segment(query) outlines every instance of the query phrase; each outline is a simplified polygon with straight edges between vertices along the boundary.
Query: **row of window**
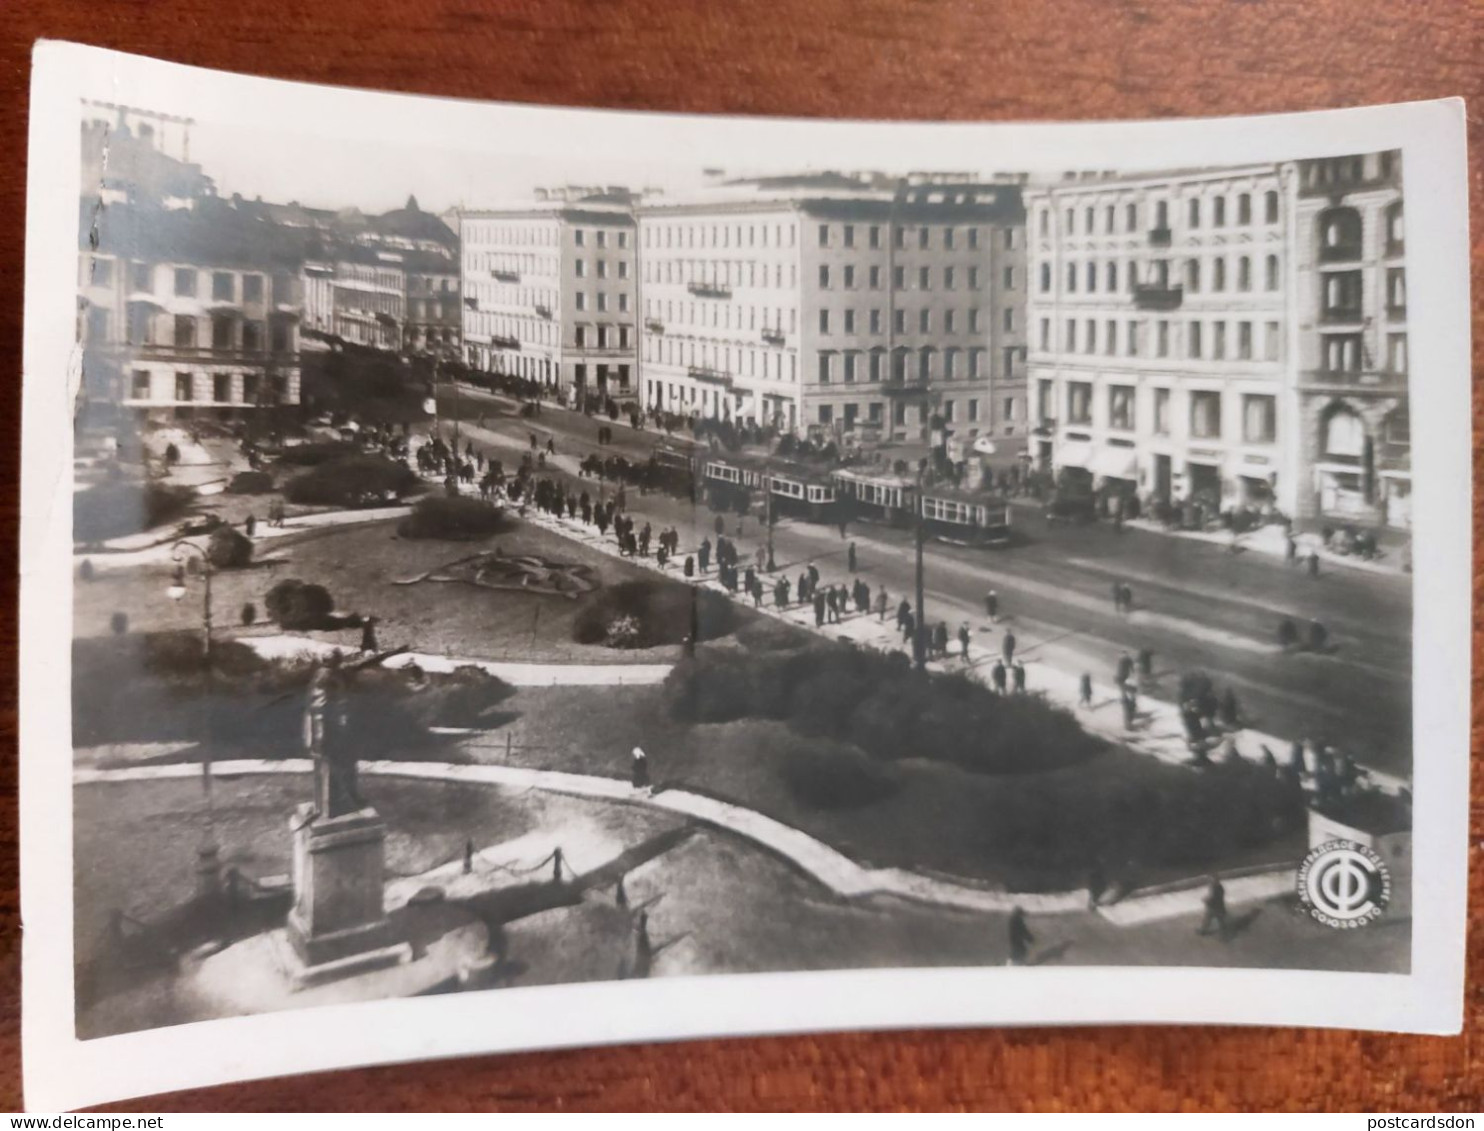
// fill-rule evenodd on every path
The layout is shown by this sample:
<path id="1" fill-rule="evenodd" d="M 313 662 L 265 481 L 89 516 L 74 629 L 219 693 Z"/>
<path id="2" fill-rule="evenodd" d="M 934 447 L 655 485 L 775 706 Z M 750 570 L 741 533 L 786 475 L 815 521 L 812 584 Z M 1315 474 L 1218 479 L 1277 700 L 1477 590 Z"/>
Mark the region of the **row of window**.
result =
<path id="1" fill-rule="evenodd" d="M 1136 432 L 1140 423 L 1139 399 L 1135 386 L 1113 385 L 1105 388 L 1104 413 L 1101 420 L 1094 420 L 1094 387 L 1091 382 L 1069 381 L 1064 389 L 1065 425 L 1086 427 L 1099 426 L 1115 431 Z M 1240 396 L 1241 441 L 1245 443 L 1272 443 L 1276 441 L 1277 401 L 1271 394 L 1226 394 L 1228 400 Z M 1223 438 L 1223 393 L 1212 390 L 1191 390 L 1184 393 L 1188 405 L 1187 427 L 1190 438 L 1218 440 Z M 1163 387 L 1151 389 L 1152 434 L 1171 435 L 1172 389 Z M 1038 419 L 1046 421 L 1056 418 L 1053 381 L 1044 379 L 1039 382 L 1037 393 Z"/>
<path id="2" fill-rule="evenodd" d="M 798 383 L 798 353 L 718 344 L 713 342 L 702 342 L 645 336 L 642 355 L 645 362 L 680 367 L 694 367 L 761 380 Z"/>
<path id="3" fill-rule="evenodd" d="M 895 381 L 917 380 L 924 382 L 934 381 L 977 380 L 984 376 L 986 352 L 982 347 L 962 350 L 951 347 L 940 351 L 928 346 L 917 350 L 902 348 L 888 353 L 884 348 L 867 351 L 819 352 L 817 359 L 817 379 L 820 384 L 829 384 L 838 379 L 848 383 L 860 380 L 879 382 L 889 377 Z"/>
<path id="4" fill-rule="evenodd" d="M 962 270 L 956 265 L 944 265 L 936 276 L 941 279 L 941 290 L 957 290 L 961 279 L 968 290 L 980 290 L 982 286 L 980 267 L 971 265 Z M 818 287 L 823 290 L 832 290 L 835 278 L 839 279 L 843 289 L 850 290 L 860 286 L 856 265 L 846 264 L 836 276 L 830 265 L 823 264 L 818 267 Z M 916 290 L 929 291 L 934 289 L 934 273 L 932 267 L 920 266 L 910 278 Z M 882 287 L 883 271 L 881 265 L 871 265 L 865 274 L 867 289 L 878 290 Z M 895 290 L 907 290 L 909 285 L 908 268 L 896 265 L 892 272 L 892 285 Z M 1004 267 L 1002 274 L 1002 286 L 1006 289 L 1014 289 L 1016 282 L 1014 267 Z"/>
<path id="5" fill-rule="evenodd" d="M 1243 192 L 1235 194 L 1234 203 L 1224 193 L 1190 197 L 1185 201 L 1184 224 L 1187 229 L 1196 230 L 1207 224 L 1214 229 L 1231 225 L 1242 227 L 1254 225 L 1254 193 Z M 1116 204 L 1109 203 L 1102 206 L 1086 205 L 1079 209 L 1069 206 L 1062 211 L 1061 235 L 1118 235 L 1119 208 Z M 1167 230 L 1171 227 L 1171 201 L 1162 198 L 1152 201 L 1152 212 L 1143 211 L 1138 202 L 1126 202 L 1123 207 L 1123 234 L 1133 234 L 1141 231 L 1141 221 L 1148 217 L 1152 229 Z M 1278 224 L 1280 217 L 1279 193 L 1273 189 L 1262 193 L 1261 223 L 1268 225 Z M 1040 236 L 1046 237 L 1051 234 L 1052 210 L 1047 206 L 1037 210 L 1037 229 Z"/>
<path id="6" fill-rule="evenodd" d="M 591 346 L 598 349 L 616 348 L 621 349 L 632 349 L 632 328 L 627 324 L 620 324 L 616 326 L 600 323 L 592 327 L 580 323 L 574 327 L 574 346 L 579 349 Z"/>
<path id="7" fill-rule="evenodd" d="M 481 311 L 465 314 L 464 333 L 468 338 L 501 338 L 527 345 L 545 346 L 554 348 L 560 345 L 561 326 L 559 322 L 531 316 L 515 316 L 496 312 Z"/>
<path id="8" fill-rule="evenodd" d="M 592 237 L 591 245 L 601 249 L 609 246 L 609 233 L 607 229 L 598 228 L 591 231 Z M 629 232 L 621 229 L 613 232 L 613 245 L 623 250 L 629 246 Z M 576 226 L 573 230 L 574 245 L 580 247 L 589 246 L 588 230 Z"/>
<path id="9" fill-rule="evenodd" d="M 1326 272 L 1322 274 L 1321 313 L 1329 320 L 1362 321 L 1365 312 L 1364 275 L 1361 270 Z M 1386 312 L 1391 319 L 1396 320 L 1404 317 L 1407 303 L 1405 270 L 1401 268 L 1387 268 L 1384 278 Z"/>
<path id="10" fill-rule="evenodd" d="M 1364 222 L 1358 209 L 1348 206 L 1334 206 L 1319 214 L 1317 221 L 1319 233 L 1319 257 L 1322 263 L 1345 259 L 1359 259 L 1363 257 Z M 1404 253 L 1405 225 L 1404 207 L 1402 201 L 1393 201 L 1387 208 L 1383 217 L 1384 251 L 1389 257 Z"/>
<path id="11" fill-rule="evenodd" d="M 240 273 L 228 271 L 208 271 L 193 267 L 176 267 L 171 270 L 173 293 L 181 297 L 196 297 L 201 291 L 202 275 L 210 275 L 209 291 L 211 300 L 225 302 L 262 303 L 265 297 L 266 277 L 263 273 Z M 156 294 L 156 264 L 134 261 L 127 264 L 129 290 L 135 293 Z M 114 282 L 115 261 L 105 257 L 93 257 L 88 264 L 91 286 L 111 287 Z M 275 276 L 274 281 L 275 294 L 280 302 L 291 301 L 294 280 L 288 276 Z"/>
<path id="12" fill-rule="evenodd" d="M 959 249 L 978 250 L 981 246 L 981 229 L 974 226 L 959 226 L 949 225 L 936 228 L 926 225 L 897 224 L 891 228 L 893 245 L 900 250 L 914 247 L 920 250 L 932 250 L 936 247 L 950 251 Z M 836 225 L 821 223 L 817 228 L 819 248 L 829 248 L 837 245 L 848 249 L 857 247 L 857 226 L 849 223 Z M 864 245 L 872 249 L 882 248 L 882 225 L 869 225 L 864 228 Z M 1004 248 L 1015 249 L 1017 240 L 1015 227 L 1006 227 L 1001 230 L 1001 241 Z M 935 242 L 934 236 L 935 229 L 939 233 Z"/>
<path id="13" fill-rule="evenodd" d="M 1200 293 L 1208 286 L 1212 293 L 1226 292 L 1232 285 L 1237 292 L 1251 292 L 1254 288 L 1254 265 L 1251 257 L 1242 255 L 1233 257 L 1219 256 L 1185 259 L 1180 281 L 1186 293 Z M 1098 293 L 1100 288 L 1106 293 L 1118 293 L 1120 280 L 1120 262 L 1111 260 L 1069 261 L 1065 263 L 1064 290 L 1068 293 Z M 1145 284 L 1158 289 L 1168 288 L 1172 280 L 1171 262 L 1165 258 L 1149 261 L 1144 278 Z M 1281 287 L 1281 261 L 1277 254 L 1268 254 L 1263 261 L 1263 289 L 1271 293 Z M 1123 269 L 1122 278 L 1126 291 L 1133 292 L 1140 284 L 1139 263 L 1131 259 Z M 1039 293 L 1046 294 L 1053 289 L 1052 263 L 1043 261 L 1038 268 Z"/>
<path id="14" fill-rule="evenodd" d="M 210 398 L 211 403 L 255 405 L 266 395 L 276 401 L 282 398 L 288 388 L 286 376 L 277 373 L 269 377 L 254 373 L 235 374 L 217 373 L 209 375 Z M 198 402 L 206 400 L 204 382 L 207 374 L 178 373 L 173 374 L 173 400 L 177 402 Z M 158 383 L 149 370 L 133 370 L 130 376 L 130 399 L 136 401 L 165 400 L 153 394 Z M 172 376 L 167 374 L 162 381 L 169 382 Z"/>
<path id="15" fill-rule="evenodd" d="M 1062 352 L 1134 357 L 1142 356 L 1151 344 L 1147 340 L 1150 325 L 1153 331 L 1152 356 L 1162 358 L 1181 356 L 1191 360 L 1253 360 L 1258 356 L 1257 323 L 1245 320 L 1229 323 L 1225 320 L 1204 321 L 1191 319 L 1172 320 L 1162 319 L 1149 323 L 1142 320 L 1104 320 L 1067 318 L 1062 323 Z M 1260 354 L 1263 360 L 1276 361 L 1282 357 L 1282 335 L 1279 321 L 1262 322 Z M 1039 350 L 1046 352 L 1053 351 L 1051 318 L 1041 318 L 1039 325 Z M 1235 341 L 1229 341 L 1229 327 L 1234 327 L 1231 336 Z"/>
<path id="16" fill-rule="evenodd" d="M 958 505 L 946 500 L 928 499 L 926 505 L 928 518 L 950 518 L 947 512 Z M 852 401 L 841 406 L 841 417 L 847 429 L 861 419 L 860 406 Z M 866 403 L 866 419 L 869 424 L 879 426 L 883 419 L 883 403 L 876 401 Z M 964 402 L 966 423 L 976 423 L 981 420 L 980 399 L 972 398 Z M 958 421 L 958 401 L 944 400 L 939 408 L 943 419 L 951 424 Z M 835 405 L 821 404 L 817 406 L 818 423 L 829 426 L 835 422 Z M 907 405 L 898 401 L 893 407 L 893 424 L 900 426 L 906 424 Z M 1002 419 L 1008 422 L 1014 420 L 1014 400 L 1005 398 Z"/>
<path id="17" fill-rule="evenodd" d="M 557 246 L 560 241 L 558 224 L 554 221 L 516 224 L 477 220 L 465 220 L 462 227 L 465 245 L 474 247 L 491 244 L 501 247 Z M 630 245 L 629 231 L 625 229 L 587 228 L 572 226 L 574 246 L 605 248 L 611 246 L 626 250 Z"/>
<path id="18" fill-rule="evenodd" d="M 605 291 L 598 291 L 595 295 L 596 310 L 600 313 L 610 311 L 610 294 Z M 589 309 L 587 292 L 577 291 L 574 295 L 574 308 L 581 313 Z M 617 310 L 621 313 L 627 313 L 630 309 L 630 300 L 628 292 L 618 292 L 617 297 Z"/>
<path id="19" fill-rule="evenodd" d="M 614 274 L 610 277 L 609 260 L 600 257 L 594 260 L 594 276 L 598 279 L 606 279 L 612 277 L 620 279 L 628 279 L 630 275 L 630 262 L 627 258 L 614 261 L 616 265 Z M 582 258 L 576 258 L 573 262 L 575 278 L 588 278 L 587 265 L 588 261 Z"/>
<path id="20" fill-rule="evenodd" d="M 892 308 L 893 332 L 897 334 L 907 334 L 911 325 L 919 335 L 939 332 L 949 335 L 962 333 L 977 334 L 982 332 L 981 309 L 977 307 L 966 307 L 962 320 L 955 308 L 941 310 L 938 328 L 935 332 L 934 310 L 925 307 L 918 310 L 916 319 L 910 319 L 908 309 Z M 862 332 L 855 308 L 847 308 L 839 312 L 840 317 L 837 321 L 831 308 L 821 308 L 818 312 L 818 329 L 820 334 L 829 335 L 837 329 L 846 334 Z M 868 311 L 864 332 L 875 335 L 883 333 L 882 309 L 873 308 Z M 1013 307 L 1005 307 L 1002 312 L 1002 328 L 1007 332 L 1015 331 L 1015 311 Z"/>
<path id="21" fill-rule="evenodd" d="M 195 349 L 207 346 L 217 350 L 262 351 L 266 345 L 274 352 L 285 352 L 293 348 L 293 336 L 290 324 L 281 318 L 268 321 L 242 319 L 230 314 L 216 314 L 204 319 L 193 315 L 171 315 L 168 344 L 174 348 Z M 168 343 L 159 334 L 159 320 L 162 316 L 152 307 L 139 303 L 130 303 L 124 326 L 126 344 L 142 346 L 162 346 Z M 113 326 L 111 312 L 103 308 L 89 307 L 86 320 L 86 341 L 97 344 L 111 342 Z"/>
<path id="22" fill-rule="evenodd" d="M 1354 374 L 1377 369 L 1363 335 L 1359 333 L 1330 333 L 1320 335 L 1320 365 L 1324 372 L 1335 374 Z M 1408 370 L 1407 334 L 1399 332 L 1385 335 L 1385 367 L 1390 373 L 1405 374 Z"/>

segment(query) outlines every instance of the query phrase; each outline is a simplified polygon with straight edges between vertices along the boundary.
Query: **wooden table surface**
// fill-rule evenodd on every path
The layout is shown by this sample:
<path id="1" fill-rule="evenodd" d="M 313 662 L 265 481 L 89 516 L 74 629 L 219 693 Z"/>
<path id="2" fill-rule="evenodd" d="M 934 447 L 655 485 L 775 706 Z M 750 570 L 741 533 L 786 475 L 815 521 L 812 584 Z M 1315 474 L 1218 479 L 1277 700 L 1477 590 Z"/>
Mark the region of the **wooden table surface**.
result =
<path id="1" fill-rule="evenodd" d="M 1481 293 L 1481 152 L 1484 148 L 1484 9 L 1470 0 L 1186 0 L 1182 3 L 1126 0 L 940 0 L 673 0 L 320 0 L 316 4 L 198 0 L 11 0 L 0 23 L 0 221 L 11 253 L 0 276 L 0 357 L 10 378 L 5 440 L 4 539 L 15 555 L 18 477 L 25 143 L 30 44 L 38 37 L 70 39 L 199 65 L 309 81 L 476 98 L 643 109 L 884 118 L 1059 119 L 1258 113 L 1462 95 L 1470 99 L 1474 294 Z M 1313 1031 L 1145 1028 L 915 1032 L 724 1040 L 452 1060 L 227 1086 L 118 1105 L 119 1110 L 764 1109 L 811 1108 L 1476 1110 L 1484 1105 L 1480 931 L 1484 875 L 1472 870 L 1472 949 L 1466 1034 L 1447 1039 Z M 0 940 L 5 974 L 0 993 L 0 1109 L 19 1106 L 19 918 L 16 885 L 15 764 L 8 758 L 0 775 Z M 0 722 L 13 749 L 16 717 L 13 665 Z M 15 601 L 0 608 L 0 632 L 14 655 Z M 1475 785 L 1471 844 L 1479 845 L 1484 809 Z M 1474 369 L 1484 354 L 1476 303 Z"/>

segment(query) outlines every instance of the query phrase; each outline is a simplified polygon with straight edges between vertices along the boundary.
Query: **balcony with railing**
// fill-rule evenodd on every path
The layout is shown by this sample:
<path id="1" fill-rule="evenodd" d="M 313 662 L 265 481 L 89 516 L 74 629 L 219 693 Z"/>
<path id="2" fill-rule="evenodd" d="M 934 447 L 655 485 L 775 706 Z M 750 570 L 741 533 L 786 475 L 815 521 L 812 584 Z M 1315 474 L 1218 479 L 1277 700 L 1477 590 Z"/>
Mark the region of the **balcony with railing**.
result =
<path id="1" fill-rule="evenodd" d="M 1348 238 L 1332 244 L 1322 244 L 1318 251 L 1318 262 L 1323 263 L 1329 263 L 1359 261 L 1363 258 L 1363 245 L 1358 235 L 1353 238 Z"/>
<path id="2" fill-rule="evenodd" d="M 1364 319 L 1363 311 L 1359 305 L 1343 305 L 1321 309 L 1319 320 L 1323 325 L 1358 325 L 1363 323 Z"/>
<path id="3" fill-rule="evenodd" d="M 1148 233 L 1149 242 L 1151 246 L 1159 248 L 1169 248 L 1172 243 L 1172 230 L 1167 226 L 1151 228 Z"/>
<path id="4" fill-rule="evenodd" d="M 465 308 L 471 311 L 479 311 L 479 306 L 477 297 L 470 296 L 466 296 L 463 300 Z"/>
<path id="5" fill-rule="evenodd" d="M 286 345 L 275 350 L 269 346 L 253 349 L 232 346 L 216 347 L 208 345 L 176 345 L 168 343 L 121 344 L 117 349 L 137 359 L 171 362 L 198 362 L 253 366 L 263 366 L 275 362 L 296 362 L 298 352 Z"/>
<path id="6" fill-rule="evenodd" d="M 1134 306 L 1139 310 L 1160 311 L 1171 311 L 1179 308 L 1183 301 L 1183 286 L 1164 283 L 1135 284 L 1133 291 Z"/>
<path id="7" fill-rule="evenodd" d="M 731 288 L 724 283 L 701 281 L 691 281 L 687 287 L 688 292 L 697 298 L 726 299 L 731 297 Z"/>
<path id="8" fill-rule="evenodd" d="M 784 344 L 785 340 L 785 335 L 781 328 L 771 328 L 765 327 L 760 332 L 761 339 L 765 344 L 773 346 L 780 346 Z"/>
<path id="9" fill-rule="evenodd" d="M 734 378 L 732 374 L 723 370 L 710 367 L 692 365 L 688 367 L 687 374 L 691 379 L 706 383 L 730 387 L 734 384 Z"/>
<path id="10" fill-rule="evenodd" d="M 554 316 L 551 307 L 545 304 L 534 304 L 532 310 L 538 317 L 549 320 Z"/>
<path id="11" fill-rule="evenodd" d="M 521 280 L 521 276 L 518 271 L 502 269 L 491 269 L 491 276 L 495 281 L 510 284 L 519 284 Z"/>
<path id="12" fill-rule="evenodd" d="M 1367 390 L 1389 393 L 1406 393 L 1408 381 L 1406 372 L 1387 369 L 1365 368 L 1352 370 L 1328 369 L 1317 369 L 1305 370 L 1300 373 L 1300 387 L 1313 391 L 1340 390 Z"/>
<path id="13" fill-rule="evenodd" d="M 662 320 L 654 319 L 649 319 L 644 322 L 644 327 L 647 332 L 654 334 L 663 334 L 665 331 L 665 325 Z"/>
<path id="14" fill-rule="evenodd" d="M 519 339 L 510 335 L 492 335 L 490 339 L 490 345 L 495 348 L 506 350 L 519 350 L 521 346 Z"/>
<path id="15" fill-rule="evenodd" d="M 927 393 L 931 387 L 930 379 L 919 376 L 906 377 L 899 376 L 887 378 L 881 382 L 881 391 L 888 396 L 903 396 L 922 395 Z"/>

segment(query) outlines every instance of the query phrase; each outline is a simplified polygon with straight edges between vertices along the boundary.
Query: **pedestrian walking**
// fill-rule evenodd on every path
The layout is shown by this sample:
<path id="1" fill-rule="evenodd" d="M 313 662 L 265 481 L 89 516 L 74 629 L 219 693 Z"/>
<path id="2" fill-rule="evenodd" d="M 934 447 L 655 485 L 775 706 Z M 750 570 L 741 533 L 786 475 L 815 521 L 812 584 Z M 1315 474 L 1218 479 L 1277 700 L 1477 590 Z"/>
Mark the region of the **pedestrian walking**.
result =
<path id="1" fill-rule="evenodd" d="M 375 627 L 378 622 L 378 618 L 374 616 L 368 616 L 363 619 L 360 649 L 362 653 L 371 654 L 378 651 L 378 641 Z"/>
<path id="2" fill-rule="evenodd" d="M 1030 944 L 1034 942 L 1034 936 L 1027 926 L 1025 913 L 1019 905 L 1012 909 L 1007 925 L 1008 944 L 1009 954 L 1006 966 L 1023 966 L 1028 958 Z"/>
<path id="3" fill-rule="evenodd" d="M 684 577 L 688 580 L 693 578 L 695 571 L 695 559 L 688 554 L 683 561 L 683 571 Z"/>
<path id="4" fill-rule="evenodd" d="M 1080 678 L 1079 685 L 1079 705 L 1091 708 L 1093 696 L 1093 685 L 1090 673 L 1083 673 Z"/>
<path id="5" fill-rule="evenodd" d="M 807 572 L 809 576 L 809 585 L 812 594 L 818 585 L 820 575 L 818 569 L 814 563 L 810 562 L 807 568 Z"/>
<path id="6" fill-rule="evenodd" d="M 991 622 L 997 622 L 999 603 L 998 593 L 994 590 L 990 590 L 986 594 L 984 599 L 986 615 Z"/>
<path id="7" fill-rule="evenodd" d="M 1285 561 L 1291 566 L 1296 563 L 1298 548 L 1297 541 L 1291 529 L 1285 531 Z"/>
<path id="8" fill-rule="evenodd" d="M 970 630 L 968 622 L 963 622 L 959 628 L 958 633 L 958 638 L 961 650 L 961 657 L 965 663 L 969 662 L 969 651 L 971 636 Z"/>
<path id="9" fill-rule="evenodd" d="M 1309 648 L 1315 652 L 1325 652 L 1327 645 L 1327 628 L 1319 621 L 1315 619 L 1310 621 L 1308 632 Z"/>
<path id="10" fill-rule="evenodd" d="M 847 572 L 853 574 L 857 572 L 857 549 L 855 541 L 851 541 L 847 548 Z"/>
<path id="11" fill-rule="evenodd" d="M 940 621 L 933 630 L 932 642 L 934 654 L 942 658 L 947 658 L 949 638 L 946 622 Z"/>
<path id="12" fill-rule="evenodd" d="M 1002 695 L 1006 692 L 1007 669 L 1002 659 L 997 659 L 992 669 L 991 673 L 994 690 Z"/>
<path id="13" fill-rule="evenodd" d="M 801 603 L 809 601 L 813 598 L 809 588 L 809 580 L 807 572 L 801 572 L 798 578 L 797 585 L 797 594 L 798 598 Z"/>
<path id="14" fill-rule="evenodd" d="M 466 838 L 463 856 L 463 874 L 471 874 L 473 870 L 474 846 L 472 839 Z"/>
<path id="15" fill-rule="evenodd" d="M 703 574 L 708 572 L 711 555 L 711 543 L 709 538 L 703 540 L 698 550 L 697 556 L 700 570 Z"/>
<path id="16" fill-rule="evenodd" d="M 249 513 L 246 517 L 244 524 L 244 530 L 246 535 L 249 539 L 254 538 L 257 524 L 257 520 L 255 514 Z"/>
<path id="17" fill-rule="evenodd" d="M 1227 932 L 1227 912 L 1224 887 L 1216 875 L 1212 875 L 1203 900 L 1204 912 L 1202 923 L 1197 933 L 1202 936 L 1207 936 L 1214 932 L 1224 939 Z"/>
<path id="18" fill-rule="evenodd" d="M 823 626 L 825 621 L 825 597 L 823 593 L 817 592 L 813 596 L 813 606 L 815 622 L 815 627 L 819 628 Z"/>
<path id="19" fill-rule="evenodd" d="M 1134 605 L 1133 591 L 1131 585 L 1125 583 L 1121 585 L 1121 604 L 1124 615 L 1128 615 L 1133 611 Z"/>
<path id="20" fill-rule="evenodd" d="M 650 773 L 647 755 L 638 745 L 632 749 L 631 762 L 631 784 L 634 789 L 648 792 L 651 787 Z"/>
<path id="21" fill-rule="evenodd" d="M 885 614 L 889 605 L 889 596 L 883 585 L 878 590 L 876 601 L 876 606 L 880 622 L 884 623 Z"/>
<path id="22" fill-rule="evenodd" d="M 1017 641 L 1013 631 L 1007 631 L 1002 639 L 1002 657 L 1007 666 L 1013 661 Z"/>
<path id="23" fill-rule="evenodd" d="M 1125 730 L 1133 730 L 1137 714 L 1137 692 L 1133 685 L 1125 683 L 1122 687 L 1120 697 Z"/>
<path id="24" fill-rule="evenodd" d="M 1307 559 L 1307 568 L 1308 576 L 1312 578 L 1317 578 L 1320 572 L 1319 563 L 1319 555 L 1317 550 L 1311 550 Z"/>
<path id="25" fill-rule="evenodd" d="M 1120 687 L 1127 684 L 1133 672 L 1134 663 L 1126 649 L 1120 655 L 1116 663 L 1115 674 L 1115 681 Z"/>
<path id="26" fill-rule="evenodd" d="M 1138 650 L 1137 659 L 1138 670 L 1142 679 L 1146 680 L 1152 678 L 1154 653 L 1147 647 L 1143 647 Z"/>
<path id="27" fill-rule="evenodd" d="M 1017 660 L 1013 665 L 1012 669 L 1013 675 L 1013 688 L 1016 694 L 1024 694 L 1026 690 L 1026 670 L 1022 661 Z"/>

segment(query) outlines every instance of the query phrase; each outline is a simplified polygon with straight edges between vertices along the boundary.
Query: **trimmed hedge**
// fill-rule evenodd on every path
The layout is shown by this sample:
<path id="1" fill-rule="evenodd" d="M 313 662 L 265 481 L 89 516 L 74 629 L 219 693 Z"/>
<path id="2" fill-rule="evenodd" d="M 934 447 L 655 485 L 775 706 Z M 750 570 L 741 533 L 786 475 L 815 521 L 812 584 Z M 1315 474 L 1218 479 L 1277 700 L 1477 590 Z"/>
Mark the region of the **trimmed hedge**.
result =
<path id="1" fill-rule="evenodd" d="M 267 472 L 255 471 L 246 471 L 235 474 L 226 487 L 227 493 L 256 495 L 272 492 L 275 486 L 273 476 Z"/>
<path id="2" fill-rule="evenodd" d="M 900 787 L 900 775 L 894 768 L 872 760 L 851 747 L 829 742 L 800 742 L 780 764 L 780 776 L 798 801 L 814 809 L 835 810 L 855 809 L 884 800 L 897 792 Z"/>
<path id="3" fill-rule="evenodd" d="M 799 734 L 851 743 L 881 760 L 922 759 L 951 762 L 976 773 L 1019 773 L 1054 769 L 1083 762 L 1103 748 L 1101 742 L 1085 732 L 1071 715 L 1031 696 L 1000 696 L 962 676 L 914 672 L 903 658 L 848 648 L 775 653 L 705 652 L 681 661 L 665 680 L 665 696 L 672 718 L 709 724 L 753 717 L 781 719 Z"/>
<path id="4" fill-rule="evenodd" d="M 242 568 L 251 563 L 253 549 L 253 543 L 246 535 L 228 525 L 222 525 L 211 532 L 208 541 L 207 552 L 214 567 L 220 569 Z"/>
<path id="5" fill-rule="evenodd" d="M 723 637 L 735 629 L 737 618 L 734 604 L 721 594 L 665 580 L 634 580 L 612 585 L 600 591 L 573 619 L 572 638 L 578 643 L 634 648 L 647 648 L 681 643 L 694 632 L 697 642 Z M 633 622 L 633 630 L 616 633 L 612 629 L 626 618 Z"/>
<path id="6" fill-rule="evenodd" d="M 477 498 L 460 496 L 428 496 L 418 501 L 411 513 L 398 524 L 397 532 L 400 537 L 412 539 L 479 540 L 512 528 L 514 524 L 507 519 L 503 509 Z"/>
<path id="7" fill-rule="evenodd" d="M 289 481 L 284 490 L 285 497 L 296 504 L 344 507 L 357 507 L 390 504 L 419 488 L 419 481 L 410 468 L 380 456 L 358 455 L 338 459 L 318 465 Z"/>
<path id="8" fill-rule="evenodd" d="M 333 598 L 323 586 L 294 579 L 284 579 L 275 584 L 266 595 L 264 604 L 267 615 L 284 629 L 302 631 L 323 627 L 334 608 Z"/>

